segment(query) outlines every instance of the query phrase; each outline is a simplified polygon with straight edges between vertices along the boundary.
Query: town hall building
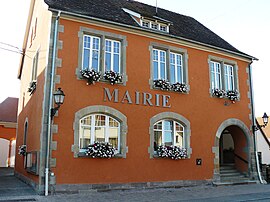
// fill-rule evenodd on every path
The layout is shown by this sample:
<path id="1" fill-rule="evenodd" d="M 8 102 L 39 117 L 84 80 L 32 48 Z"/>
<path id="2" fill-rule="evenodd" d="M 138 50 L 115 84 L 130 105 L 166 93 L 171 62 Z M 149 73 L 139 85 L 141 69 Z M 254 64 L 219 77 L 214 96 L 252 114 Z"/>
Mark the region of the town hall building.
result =
<path id="1" fill-rule="evenodd" d="M 17 150 L 20 146 L 20 154 L 16 154 L 15 174 L 33 186 L 38 192 L 48 194 L 49 190 L 62 191 L 73 191 L 95 189 L 124 189 L 138 187 L 172 187 L 208 183 L 247 182 L 256 182 L 258 178 L 253 131 L 254 119 L 252 99 L 251 64 L 256 58 L 240 51 L 193 18 L 131 0 L 31 0 L 28 22 L 23 46 L 24 50 L 18 74 L 21 84 L 18 112 Z M 223 175 L 226 169 L 238 174 L 234 176 Z"/>

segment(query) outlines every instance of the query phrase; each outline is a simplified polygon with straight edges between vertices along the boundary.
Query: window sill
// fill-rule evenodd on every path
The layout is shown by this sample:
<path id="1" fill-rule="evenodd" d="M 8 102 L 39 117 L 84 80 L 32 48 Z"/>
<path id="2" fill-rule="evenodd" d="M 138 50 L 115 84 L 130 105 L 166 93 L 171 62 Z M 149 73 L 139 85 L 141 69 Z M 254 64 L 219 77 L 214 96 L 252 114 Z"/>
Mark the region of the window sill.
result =
<path id="1" fill-rule="evenodd" d="M 114 154 L 116 155 L 110 158 L 92 158 L 92 157 L 87 155 L 83 152 L 79 152 L 78 154 L 78 158 L 82 158 L 95 159 L 116 159 L 125 158 L 123 154 Z"/>
<path id="2" fill-rule="evenodd" d="M 173 159 L 169 157 L 160 157 L 156 154 L 154 154 L 153 157 L 154 159 L 163 160 L 161 159 L 168 160 L 186 160 L 190 159 L 189 155 L 187 158 Z"/>
<path id="3" fill-rule="evenodd" d="M 127 79 L 127 75 L 120 75 L 122 76 L 122 80 L 121 82 L 117 82 L 112 84 L 113 83 L 109 83 L 111 82 L 103 77 L 105 76 L 100 76 L 102 77 L 97 81 L 92 82 L 94 83 L 89 83 L 87 80 L 87 78 L 83 77 L 81 73 L 80 74 L 80 70 L 78 67 L 76 70 L 77 79 L 80 80 L 85 80 L 87 85 L 89 85 L 101 82 L 102 83 L 106 83 L 112 85 L 121 85 L 126 86 Z M 101 74 L 103 75 L 103 73 Z"/>

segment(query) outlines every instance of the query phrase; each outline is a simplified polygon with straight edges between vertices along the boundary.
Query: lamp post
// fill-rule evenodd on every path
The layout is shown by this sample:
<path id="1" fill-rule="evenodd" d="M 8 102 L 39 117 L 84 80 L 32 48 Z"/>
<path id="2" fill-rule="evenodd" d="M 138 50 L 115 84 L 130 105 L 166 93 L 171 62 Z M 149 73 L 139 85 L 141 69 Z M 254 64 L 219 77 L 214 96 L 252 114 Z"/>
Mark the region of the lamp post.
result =
<path id="1" fill-rule="evenodd" d="M 267 126 L 269 117 L 268 116 L 265 112 L 262 117 L 263 121 L 263 125 L 256 125 L 258 126 L 254 125 L 253 127 L 255 132 L 256 131 L 259 130 L 261 128 L 265 128 Z"/>
<path id="2" fill-rule="evenodd" d="M 53 93 L 54 101 L 57 106 L 53 108 L 51 108 L 51 119 L 53 118 L 56 113 L 59 109 L 60 107 L 64 102 L 65 95 L 63 91 L 62 92 L 61 88 L 59 88 Z"/>

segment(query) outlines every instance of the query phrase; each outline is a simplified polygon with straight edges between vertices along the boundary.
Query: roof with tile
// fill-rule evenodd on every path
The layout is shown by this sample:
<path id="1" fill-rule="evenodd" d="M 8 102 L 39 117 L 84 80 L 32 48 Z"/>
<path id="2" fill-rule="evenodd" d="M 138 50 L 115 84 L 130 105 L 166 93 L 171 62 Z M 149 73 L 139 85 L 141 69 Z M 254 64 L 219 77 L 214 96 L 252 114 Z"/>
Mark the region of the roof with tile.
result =
<path id="1" fill-rule="evenodd" d="M 0 122 L 8 122 L 17 123 L 17 118 L 18 102 L 18 98 L 8 97 L 1 103 L 0 104 Z"/>
<path id="2" fill-rule="evenodd" d="M 140 25 L 127 13 L 122 9 L 125 8 L 140 14 L 145 17 L 150 17 L 154 18 L 154 16 L 173 22 L 170 28 L 170 33 L 167 34 L 172 37 L 180 37 L 183 39 L 189 40 L 207 45 L 213 46 L 219 48 L 242 55 L 250 59 L 256 59 L 255 57 L 251 56 L 240 51 L 227 42 L 202 24 L 193 18 L 188 16 L 183 15 L 160 8 L 158 8 L 158 12 L 156 14 L 156 7 L 152 6 L 139 2 L 131 0 L 62 0 L 44 0 L 48 4 L 50 9 L 55 10 L 61 10 L 61 11 L 88 17 L 92 17 L 105 20 L 135 27 L 140 27 Z M 146 31 L 150 31 L 146 27 Z"/>

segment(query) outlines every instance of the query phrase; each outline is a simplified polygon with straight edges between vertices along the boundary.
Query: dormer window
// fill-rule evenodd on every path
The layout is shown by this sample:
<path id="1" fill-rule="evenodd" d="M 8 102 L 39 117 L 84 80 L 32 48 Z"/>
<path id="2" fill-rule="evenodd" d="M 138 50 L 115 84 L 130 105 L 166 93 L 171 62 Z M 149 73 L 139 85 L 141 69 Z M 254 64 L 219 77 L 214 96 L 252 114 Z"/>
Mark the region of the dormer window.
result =
<path id="1" fill-rule="evenodd" d="M 123 10 L 124 11 L 130 15 L 136 22 L 137 23 L 142 27 L 163 32 L 165 32 L 169 33 L 169 26 L 173 25 L 171 24 L 173 23 L 167 20 L 157 16 L 147 17 L 142 16 L 141 14 L 134 11 L 130 10 L 126 8 L 122 8 Z"/>
<path id="2" fill-rule="evenodd" d="M 142 22 L 142 26 L 145 27 L 149 28 L 150 26 L 150 22 L 148 21 L 143 20 Z"/>
<path id="3" fill-rule="evenodd" d="M 160 25 L 160 31 L 168 32 L 167 31 L 167 27 L 169 26 L 165 25 Z"/>
<path id="4" fill-rule="evenodd" d="M 155 23 L 152 22 L 151 24 L 151 28 L 154 29 L 158 30 L 156 29 L 158 29 L 158 25 L 159 24 Z"/>

